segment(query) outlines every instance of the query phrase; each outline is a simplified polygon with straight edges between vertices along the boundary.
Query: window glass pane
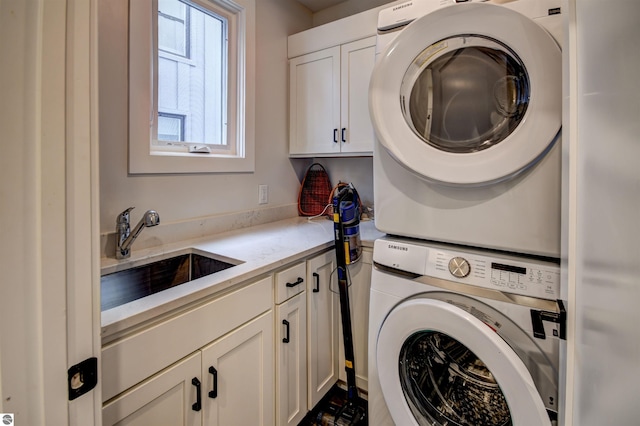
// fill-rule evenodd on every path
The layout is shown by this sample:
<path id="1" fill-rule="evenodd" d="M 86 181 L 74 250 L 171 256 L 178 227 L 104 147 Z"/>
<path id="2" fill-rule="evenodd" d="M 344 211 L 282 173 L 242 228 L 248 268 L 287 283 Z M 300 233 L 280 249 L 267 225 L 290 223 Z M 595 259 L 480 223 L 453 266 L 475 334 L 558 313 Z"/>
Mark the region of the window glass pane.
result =
<path id="1" fill-rule="evenodd" d="M 160 49 L 183 56 L 188 56 L 187 47 L 187 5 L 177 0 L 158 0 L 158 44 Z"/>
<path id="2" fill-rule="evenodd" d="M 530 94 L 528 76 L 523 63 L 508 47 L 495 40 L 478 36 L 457 36 L 431 45 L 418 56 L 407 72 L 403 80 L 402 97 L 405 104 L 404 112 L 407 122 L 416 134 L 427 143 L 443 151 L 458 153 L 468 153 L 484 150 L 506 139 L 522 121 L 528 106 Z"/>
<path id="3" fill-rule="evenodd" d="M 186 3 L 175 0 L 159 0 L 158 35 L 160 49 L 158 51 L 158 113 L 177 114 L 184 116 L 184 141 L 192 143 L 228 146 L 228 142 L 226 137 L 227 103 L 227 23 L 224 18 Z M 186 34 L 185 39 L 189 52 L 188 60 L 165 53 L 162 48 L 164 40 L 176 38 L 178 21 L 173 14 L 170 20 L 162 14 L 165 10 L 176 15 L 183 6 L 185 10 Z M 158 129 L 158 139 L 162 139 Z M 179 48 L 177 41 L 173 46 Z M 163 10 L 164 4 L 169 6 Z"/>
<path id="4" fill-rule="evenodd" d="M 172 115 L 165 114 L 163 115 L 159 115 L 158 120 L 158 138 L 165 141 L 183 141 L 184 116 Z"/>

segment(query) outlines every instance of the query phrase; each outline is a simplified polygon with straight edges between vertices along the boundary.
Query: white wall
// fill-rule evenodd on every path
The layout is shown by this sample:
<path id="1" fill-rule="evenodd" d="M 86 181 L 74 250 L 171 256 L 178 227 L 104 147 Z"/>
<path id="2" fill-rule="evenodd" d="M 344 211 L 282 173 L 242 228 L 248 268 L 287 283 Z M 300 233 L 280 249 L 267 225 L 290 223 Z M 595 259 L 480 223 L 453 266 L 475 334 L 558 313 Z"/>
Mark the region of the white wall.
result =
<path id="1" fill-rule="evenodd" d="M 254 173 L 178 175 L 127 176 L 128 114 L 127 88 L 128 54 L 127 27 L 127 0 L 104 0 L 99 2 L 100 156 L 100 233 L 114 232 L 116 215 L 131 205 L 138 208 L 131 215 L 135 223 L 146 209 L 156 209 L 159 213 L 163 224 L 222 214 L 297 203 L 297 194 L 300 182 L 299 176 L 306 163 L 288 159 L 288 83 L 287 36 L 311 27 L 312 17 L 307 8 L 292 0 L 260 0 L 256 2 L 256 164 Z M 258 184 L 269 184 L 269 205 L 258 206 Z"/>
<path id="2" fill-rule="evenodd" d="M 388 0 L 349 0 L 316 12 L 313 16 L 313 26 L 317 26 L 361 12 L 381 6 L 391 2 Z"/>

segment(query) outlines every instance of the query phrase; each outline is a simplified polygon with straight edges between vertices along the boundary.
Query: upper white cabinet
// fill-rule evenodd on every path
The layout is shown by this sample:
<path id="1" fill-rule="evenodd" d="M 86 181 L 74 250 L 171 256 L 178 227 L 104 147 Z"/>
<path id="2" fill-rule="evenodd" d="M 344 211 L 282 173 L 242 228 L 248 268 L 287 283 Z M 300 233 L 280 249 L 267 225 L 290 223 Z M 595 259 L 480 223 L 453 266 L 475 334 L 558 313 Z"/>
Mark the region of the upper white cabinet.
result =
<path id="1" fill-rule="evenodd" d="M 373 36 L 300 56 L 290 59 L 290 155 L 295 157 L 347 155 L 372 155 L 374 136 L 373 128 L 369 117 L 368 102 L 368 87 L 375 60 L 375 47 L 376 37 Z"/>

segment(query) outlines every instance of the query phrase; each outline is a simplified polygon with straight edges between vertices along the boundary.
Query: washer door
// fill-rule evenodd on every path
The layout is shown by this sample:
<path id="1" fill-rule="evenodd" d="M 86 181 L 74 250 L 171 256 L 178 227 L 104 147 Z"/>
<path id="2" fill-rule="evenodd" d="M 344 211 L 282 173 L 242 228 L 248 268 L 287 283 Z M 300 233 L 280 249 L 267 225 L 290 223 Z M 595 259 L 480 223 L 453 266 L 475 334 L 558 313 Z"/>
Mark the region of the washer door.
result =
<path id="1" fill-rule="evenodd" d="M 561 52 L 553 37 L 526 16 L 505 7 L 488 4 L 467 3 L 442 8 L 411 23 L 390 43 L 378 59 L 370 83 L 370 111 L 378 139 L 395 160 L 424 178 L 454 185 L 481 185 L 507 179 L 535 164 L 550 149 L 561 127 Z"/>
<path id="2" fill-rule="evenodd" d="M 380 384 L 390 413 L 397 425 L 455 425 L 478 426 L 498 425 L 537 426 L 551 423 L 544 404 L 526 367 L 511 347 L 492 329 L 470 313 L 444 301 L 426 298 L 416 298 L 402 302 L 391 312 L 382 325 L 376 345 L 376 353 Z"/>

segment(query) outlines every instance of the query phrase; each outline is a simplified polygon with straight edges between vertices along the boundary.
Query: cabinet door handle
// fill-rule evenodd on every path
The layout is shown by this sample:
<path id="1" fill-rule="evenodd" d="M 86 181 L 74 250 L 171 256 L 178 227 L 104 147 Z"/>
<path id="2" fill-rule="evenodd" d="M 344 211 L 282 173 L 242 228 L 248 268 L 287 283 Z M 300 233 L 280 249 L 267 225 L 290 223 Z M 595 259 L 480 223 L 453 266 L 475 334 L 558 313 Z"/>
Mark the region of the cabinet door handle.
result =
<path id="1" fill-rule="evenodd" d="M 286 283 L 286 287 L 291 288 L 296 286 L 304 282 L 303 278 L 299 277 L 298 278 L 294 283 L 290 283 L 288 282 Z"/>
<path id="2" fill-rule="evenodd" d="M 285 326 L 285 330 L 286 330 L 285 336 L 282 340 L 283 343 L 289 343 L 290 341 L 290 323 L 286 320 L 282 320 L 282 324 Z"/>
<path id="3" fill-rule="evenodd" d="M 212 389 L 208 394 L 209 398 L 215 399 L 217 396 L 218 378 L 218 374 L 216 369 L 212 366 L 210 366 L 208 370 L 209 372 L 213 377 L 213 382 Z"/>
<path id="4" fill-rule="evenodd" d="M 333 130 L 333 137 L 334 143 L 338 143 L 338 130 L 337 128 Z"/>
<path id="5" fill-rule="evenodd" d="M 320 278 L 319 274 L 314 272 L 312 275 L 313 275 L 315 282 L 315 286 L 312 291 L 315 293 L 319 293 L 320 291 Z"/>
<path id="6" fill-rule="evenodd" d="M 346 128 L 342 128 L 341 131 L 341 140 L 344 144 L 346 141 Z"/>
<path id="7" fill-rule="evenodd" d="M 193 384 L 196 388 L 197 400 L 193 405 L 192 403 L 192 410 L 195 411 L 200 411 L 201 409 L 201 383 L 195 376 L 192 380 L 192 386 Z"/>

